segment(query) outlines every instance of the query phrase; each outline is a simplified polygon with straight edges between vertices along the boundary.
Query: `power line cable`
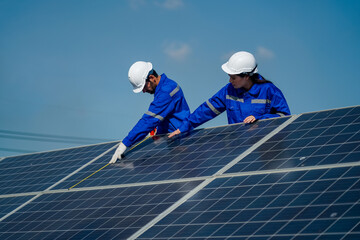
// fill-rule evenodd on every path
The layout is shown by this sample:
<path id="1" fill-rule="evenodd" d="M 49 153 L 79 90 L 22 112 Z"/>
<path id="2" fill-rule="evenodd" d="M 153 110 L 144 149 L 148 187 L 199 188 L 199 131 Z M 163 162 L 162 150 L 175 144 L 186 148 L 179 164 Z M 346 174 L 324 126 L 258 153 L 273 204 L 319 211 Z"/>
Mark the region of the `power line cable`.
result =
<path id="1" fill-rule="evenodd" d="M 20 135 L 34 137 L 40 138 L 44 138 L 59 139 L 59 143 L 64 141 L 60 141 L 60 139 L 78 143 L 78 142 L 82 143 L 86 142 L 87 143 L 92 142 L 90 143 L 99 142 L 115 141 L 112 139 L 92 138 L 79 137 L 71 136 L 58 135 L 48 134 L 41 134 L 28 132 L 24 132 L 7 130 L 0 129 L 0 133 L 3 133 L 13 135 Z M 3 135 L 1 136 L 6 138 L 5 136 L 9 136 L 7 135 Z M 8 138 L 16 138 L 10 136 Z M 33 139 L 23 139 L 26 140 L 31 140 Z M 40 140 L 35 140 L 34 138 L 35 141 L 39 141 Z"/>
<path id="2" fill-rule="evenodd" d="M 0 138 L 11 139 L 44 142 L 69 143 L 84 144 L 90 144 L 95 143 L 102 142 L 115 141 L 111 139 L 93 138 L 79 137 L 59 135 L 49 134 L 43 134 L 27 132 L 15 131 L 0 129 L 0 133 Z M 12 148 L 0 148 L 0 151 L 12 152 L 23 153 L 28 153 L 39 152 L 36 150 L 31 150 Z"/>
<path id="3" fill-rule="evenodd" d="M 69 139 L 55 139 L 42 137 L 42 138 L 31 137 L 21 136 L 6 135 L 0 134 L 0 138 L 14 139 L 23 140 L 36 141 L 45 142 L 49 142 L 66 143 L 71 143 L 86 144 L 90 144 L 95 142 L 93 141 L 85 141 Z"/>

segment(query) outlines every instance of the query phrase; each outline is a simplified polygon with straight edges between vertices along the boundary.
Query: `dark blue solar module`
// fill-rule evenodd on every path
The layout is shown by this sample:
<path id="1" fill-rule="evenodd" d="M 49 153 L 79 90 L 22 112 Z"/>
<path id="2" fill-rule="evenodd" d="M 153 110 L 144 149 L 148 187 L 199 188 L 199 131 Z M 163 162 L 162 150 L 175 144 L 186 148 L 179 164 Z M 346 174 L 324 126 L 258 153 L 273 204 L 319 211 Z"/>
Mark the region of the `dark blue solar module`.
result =
<path id="1" fill-rule="evenodd" d="M 239 124 L 193 131 L 173 139 L 161 135 L 148 139 L 133 149 L 126 152 L 124 159 L 103 169 L 90 177 L 88 176 L 107 164 L 114 152 L 116 142 L 6 158 L 0 161 L 0 239 L 171 239 L 194 239 L 261 240 L 265 239 L 280 240 L 335 240 L 360 239 L 360 107 L 345 108 L 261 121 L 249 125 Z M 72 190 L 67 189 L 84 180 Z"/>
<path id="2" fill-rule="evenodd" d="M 158 136 L 152 139 L 149 139 L 131 151 L 125 154 L 125 158 L 117 163 L 109 166 L 94 175 L 75 187 L 84 187 L 144 182 L 206 176 L 211 176 L 277 127 L 290 118 L 286 117 L 257 122 L 250 125 L 238 124 L 195 131 L 189 134 L 184 135 L 179 138 L 169 140 L 166 136 Z M 72 186 L 107 164 L 115 150 L 105 155 L 75 175 L 56 187 L 57 189 L 68 188 Z"/>
<path id="3" fill-rule="evenodd" d="M 81 191 L 70 191 L 59 193 L 45 194 L 38 198 L 4 220 L 0 224 L 0 239 L 71 239 L 125 239 L 130 236 L 185 195 L 191 190 L 198 185 L 198 182 L 185 182 L 181 183 L 174 183 L 110 189 Z"/>
<path id="4" fill-rule="evenodd" d="M 115 142 L 111 143 L 108 143 L 83 147 L 47 152 L 11 157 L 6 158 L 0 161 L 0 184 L 1 194 L 6 194 L 41 191 L 46 189 L 66 176 L 109 149 L 117 143 Z"/>
<path id="5" fill-rule="evenodd" d="M 279 173 L 251 175 L 216 179 L 140 236 L 138 239 L 248 239 L 356 239 L 360 234 L 360 166 L 349 167 Z"/>
<path id="6" fill-rule="evenodd" d="M 226 172 L 228 173 L 263 170 L 299 167 L 354 162 L 360 161 L 360 107 L 352 107 L 342 109 L 304 114 L 297 119 L 250 154 Z"/>
<path id="7" fill-rule="evenodd" d="M 32 196 L 21 196 L 17 197 L 12 197 L 4 198 L 0 198 L 0 219 L 4 216 L 12 211 L 18 207 L 32 198 Z"/>

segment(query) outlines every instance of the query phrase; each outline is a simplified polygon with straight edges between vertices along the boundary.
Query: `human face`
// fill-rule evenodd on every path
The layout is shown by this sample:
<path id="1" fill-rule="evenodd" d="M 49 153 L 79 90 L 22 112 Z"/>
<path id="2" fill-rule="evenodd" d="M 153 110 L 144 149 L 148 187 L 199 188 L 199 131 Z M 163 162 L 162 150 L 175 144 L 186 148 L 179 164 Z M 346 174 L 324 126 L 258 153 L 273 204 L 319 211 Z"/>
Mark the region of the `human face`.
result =
<path id="1" fill-rule="evenodd" d="M 152 75 L 150 75 L 148 79 L 147 79 L 143 89 L 142 91 L 143 93 L 147 93 L 154 94 L 155 92 L 155 90 L 157 85 L 155 80 L 156 78 Z"/>
<path id="2" fill-rule="evenodd" d="M 235 89 L 244 88 L 247 90 L 249 90 L 252 86 L 252 82 L 249 77 L 250 76 L 244 75 L 245 76 L 233 75 L 229 74 L 229 81 Z"/>

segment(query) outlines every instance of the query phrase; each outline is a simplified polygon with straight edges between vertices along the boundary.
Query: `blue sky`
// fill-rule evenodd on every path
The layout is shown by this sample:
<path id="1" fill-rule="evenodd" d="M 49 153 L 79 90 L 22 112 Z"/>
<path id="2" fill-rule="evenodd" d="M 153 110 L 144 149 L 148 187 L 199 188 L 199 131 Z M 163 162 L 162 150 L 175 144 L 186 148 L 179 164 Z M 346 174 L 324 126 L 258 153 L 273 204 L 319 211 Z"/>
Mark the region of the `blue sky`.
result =
<path id="1" fill-rule="evenodd" d="M 360 105 L 360 82 L 356 74 L 360 64 L 360 1 L 341 0 L 292 0 L 257 0 L 253 1 L 231 0 L 198 1 L 182 0 L 76 0 L 0 0 L 0 156 L 21 154 L 25 151 L 43 151 L 81 145 L 81 143 L 38 141 L 34 134 L 42 134 L 116 140 L 124 138 L 148 107 L 154 96 L 147 94 L 134 94 L 127 77 L 128 70 L 132 63 L 139 60 L 151 61 L 158 73 L 163 73 L 180 84 L 192 111 L 227 83 L 229 78 L 220 68 L 234 52 L 245 50 L 253 53 L 258 61 L 259 72 L 282 90 L 293 114 Z M 227 125 L 226 113 L 201 127 Z"/>

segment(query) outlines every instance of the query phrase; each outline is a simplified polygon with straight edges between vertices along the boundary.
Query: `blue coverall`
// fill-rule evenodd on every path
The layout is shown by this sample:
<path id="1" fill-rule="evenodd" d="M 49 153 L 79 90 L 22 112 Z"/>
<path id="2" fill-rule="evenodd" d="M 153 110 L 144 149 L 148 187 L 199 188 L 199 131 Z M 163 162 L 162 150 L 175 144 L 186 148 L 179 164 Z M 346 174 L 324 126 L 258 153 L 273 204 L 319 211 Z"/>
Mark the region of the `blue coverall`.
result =
<path id="1" fill-rule="evenodd" d="M 153 130 L 157 127 L 157 134 L 172 132 L 179 128 L 182 123 L 190 114 L 190 110 L 180 86 L 174 81 L 170 79 L 164 74 L 162 73 L 160 81 L 155 90 L 153 103 L 152 101 L 147 112 L 142 117 L 129 133 L 128 136 L 123 139 L 123 144 L 129 147 L 146 136 L 149 132 Z"/>
<path id="2" fill-rule="evenodd" d="M 179 129 L 181 132 L 185 132 L 197 127 L 198 126 L 213 118 L 227 110 L 228 124 L 243 122 L 246 117 L 252 115 L 257 119 L 264 119 L 277 117 L 286 115 L 290 115 L 290 111 L 284 96 L 280 90 L 272 83 L 255 83 L 249 91 L 242 88 L 236 89 L 229 83 L 219 91 L 211 98 L 198 107 L 183 123 Z"/>

